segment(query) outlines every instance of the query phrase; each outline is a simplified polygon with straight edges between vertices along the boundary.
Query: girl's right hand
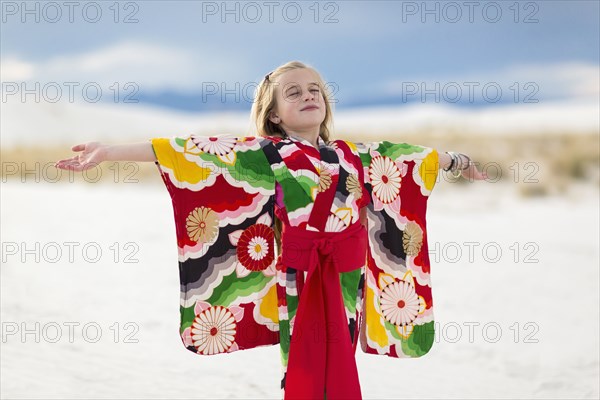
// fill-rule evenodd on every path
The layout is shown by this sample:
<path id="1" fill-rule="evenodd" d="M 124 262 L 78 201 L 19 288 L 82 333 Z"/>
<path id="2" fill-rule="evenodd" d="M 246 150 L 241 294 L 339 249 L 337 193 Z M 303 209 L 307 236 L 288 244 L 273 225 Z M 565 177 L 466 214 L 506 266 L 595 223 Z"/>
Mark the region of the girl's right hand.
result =
<path id="1" fill-rule="evenodd" d="M 67 170 L 82 171 L 95 167 L 103 161 L 106 161 L 105 152 L 105 147 L 99 142 L 89 142 L 84 144 L 79 144 L 72 147 L 72 151 L 81 151 L 81 153 L 70 158 L 60 160 L 55 163 L 55 167 L 58 168 Z"/>

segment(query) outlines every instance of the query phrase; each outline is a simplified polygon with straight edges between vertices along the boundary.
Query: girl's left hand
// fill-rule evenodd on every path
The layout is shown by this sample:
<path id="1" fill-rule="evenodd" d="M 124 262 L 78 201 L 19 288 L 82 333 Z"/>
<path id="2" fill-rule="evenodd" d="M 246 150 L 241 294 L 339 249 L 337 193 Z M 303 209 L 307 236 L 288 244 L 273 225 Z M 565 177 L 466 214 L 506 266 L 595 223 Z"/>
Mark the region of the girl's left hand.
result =
<path id="1" fill-rule="evenodd" d="M 488 179 L 488 175 L 484 172 L 479 171 L 474 163 L 470 163 L 472 164 L 466 169 L 462 170 L 461 175 L 461 176 L 470 181 L 473 180 L 484 180 Z"/>

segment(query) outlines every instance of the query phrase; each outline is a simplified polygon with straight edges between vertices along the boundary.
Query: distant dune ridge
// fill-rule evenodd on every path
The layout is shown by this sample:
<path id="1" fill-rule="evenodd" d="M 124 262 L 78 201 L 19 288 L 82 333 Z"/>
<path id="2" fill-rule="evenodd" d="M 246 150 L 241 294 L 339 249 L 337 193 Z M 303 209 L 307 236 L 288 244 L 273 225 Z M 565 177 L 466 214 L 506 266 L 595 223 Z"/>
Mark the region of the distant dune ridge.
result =
<path id="1" fill-rule="evenodd" d="M 163 134 L 192 132 L 212 134 L 235 132 L 252 133 L 253 129 L 248 112 L 227 112 L 198 114 L 184 113 L 157 107 L 136 104 L 84 103 L 49 103 L 21 102 L 12 99 L 2 104 L 2 146 L 13 147 L 19 145 L 72 143 L 79 140 L 86 141 L 96 139 L 121 141 Z M 448 105 L 432 103 L 406 105 L 398 107 L 355 108 L 335 111 L 335 127 L 338 134 L 358 134 L 378 137 L 384 134 L 396 133 L 405 134 L 432 131 L 445 133 L 451 130 L 472 134 L 520 135 L 526 133 L 562 134 L 567 133 L 597 133 L 600 129 L 598 100 L 565 101 L 518 104 L 472 109 L 459 108 Z"/>
<path id="2" fill-rule="evenodd" d="M 520 104 L 474 109 L 458 108 L 440 104 L 423 104 L 335 111 L 334 137 L 360 142 L 386 140 L 426 145 L 439 149 L 465 152 L 487 168 L 489 175 L 505 183 L 516 182 L 522 195 L 562 194 L 570 182 L 577 180 L 599 186 L 599 144 L 600 118 L 599 105 L 597 101 L 546 102 L 535 104 Z M 153 163 L 106 163 L 85 175 L 56 170 L 53 166 L 54 161 L 71 156 L 70 146 L 94 140 L 115 144 L 141 141 L 160 136 L 235 134 L 240 136 L 256 134 L 247 112 L 193 114 L 134 104 L 23 103 L 10 101 L 2 105 L 1 134 L 2 179 L 41 180 L 56 182 L 80 181 L 89 183 L 104 182 L 132 182 L 139 181 L 161 183 Z"/>

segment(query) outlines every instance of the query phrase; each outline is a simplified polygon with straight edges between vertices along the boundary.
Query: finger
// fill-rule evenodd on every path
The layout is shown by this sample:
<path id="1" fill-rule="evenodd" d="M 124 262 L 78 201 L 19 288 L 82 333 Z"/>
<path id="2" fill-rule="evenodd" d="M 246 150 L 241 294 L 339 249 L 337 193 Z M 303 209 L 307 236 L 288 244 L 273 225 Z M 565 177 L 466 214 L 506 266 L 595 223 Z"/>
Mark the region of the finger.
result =
<path id="1" fill-rule="evenodd" d="M 59 167 L 61 167 L 65 165 L 68 161 L 67 159 L 62 159 L 64 160 L 60 160 L 56 162 L 55 162 L 54 166 L 58 168 Z"/>
<path id="2" fill-rule="evenodd" d="M 60 161 L 55 163 L 54 166 L 56 168 L 66 169 L 63 167 L 70 165 L 70 162 L 68 161 L 62 160 Z"/>
<path id="3" fill-rule="evenodd" d="M 74 164 L 69 164 L 69 169 L 74 171 L 79 172 L 84 170 L 84 167 L 79 163 L 72 163 Z"/>
<path id="4" fill-rule="evenodd" d="M 72 147 L 72 151 L 80 151 L 84 150 L 86 145 L 84 144 L 80 144 L 76 145 Z"/>
<path id="5" fill-rule="evenodd" d="M 79 161 L 75 160 L 71 160 L 64 163 L 60 164 L 62 166 L 66 168 L 64 169 L 75 169 L 81 166 L 81 164 Z"/>
<path id="6" fill-rule="evenodd" d="M 62 163 L 71 162 L 76 160 L 78 156 L 73 156 L 75 157 L 72 157 L 64 159 L 59 160 L 57 163 Z"/>
<path id="7" fill-rule="evenodd" d="M 65 170 L 74 170 L 74 165 L 72 164 L 67 163 L 63 163 L 63 164 L 56 165 L 56 169 L 57 168 Z"/>

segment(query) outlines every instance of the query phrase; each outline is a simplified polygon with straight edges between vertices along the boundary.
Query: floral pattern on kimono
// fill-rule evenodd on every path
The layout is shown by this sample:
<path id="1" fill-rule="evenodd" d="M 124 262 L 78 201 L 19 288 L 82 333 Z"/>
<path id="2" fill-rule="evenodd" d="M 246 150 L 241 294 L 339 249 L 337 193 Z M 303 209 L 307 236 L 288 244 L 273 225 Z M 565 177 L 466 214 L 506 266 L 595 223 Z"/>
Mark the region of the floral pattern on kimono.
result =
<path id="1" fill-rule="evenodd" d="M 306 274 L 284 265 L 276 254 L 274 235 L 274 215 L 285 225 L 318 232 L 339 232 L 357 222 L 361 208 L 367 207 L 369 245 L 363 268 L 339 274 L 348 331 L 355 351 L 359 340 L 363 352 L 398 357 L 419 357 L 427 353 L 433 344 L 433 309 L 425 216 L 427 200 L 438 177 L 438 155 L 435 149 L 403 143 L 396 144 L 388 142 L 357 143 L 341 140 L 326 143 L 319 137 L 318 150 L 305 139 L 295 135 L 284 139 L 272 137 L 200 136 L 188 136 L 151 139 L 160 174 L 172 199 L 179 257 L 180 291 L 180 333 L 182 342 L 188 350 L 201 355 L 211 355 L 278 344 L 281 350 L 282 372 L 281 389 L 285 395 L 285 377 L 295 317 Z"/>

